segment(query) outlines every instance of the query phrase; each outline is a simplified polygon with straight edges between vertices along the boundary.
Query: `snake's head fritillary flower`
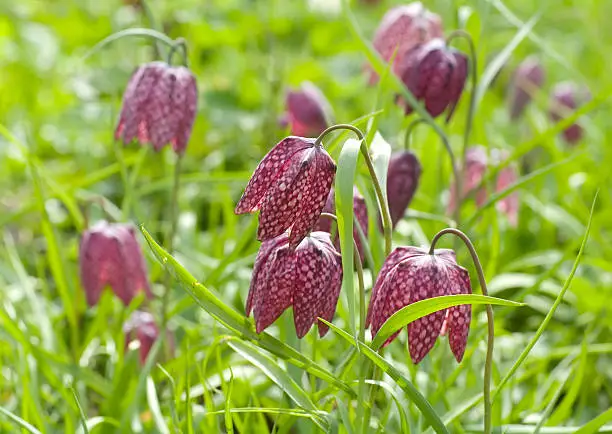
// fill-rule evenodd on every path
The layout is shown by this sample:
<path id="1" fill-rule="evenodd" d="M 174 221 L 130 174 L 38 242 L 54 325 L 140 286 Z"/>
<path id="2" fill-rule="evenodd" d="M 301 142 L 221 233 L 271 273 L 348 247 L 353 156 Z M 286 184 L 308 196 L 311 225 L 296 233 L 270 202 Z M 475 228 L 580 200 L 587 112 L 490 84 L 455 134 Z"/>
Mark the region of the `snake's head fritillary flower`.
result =
<path id="1" fill-rule="evenodd" d="M 446 249 L 436 249 L 433 254 L 423 249 L 415 247 L 398 247 L 388 256 L 377 278 L 373 289 L 368 311 L 367 321 L 374 336 L 387 319 L 394 313 L 404 307 L 418 301 L 438 296 L 471 293 L 471 286 L 468 271 L 457 264 L 454 251 Z M 419 363 L 433 347 L 444 325 L 449 341 L 450 347 L 457 361 L 461 361 L 465 351 L 471 318 L 471 305 L 460 305 L 432 313 L 407 325 L 409 350 L 413 363 Z M 385 342 L 385 346 L 397 337 L 398 331 Z"/>
<path id="2" fill-rule="evenodd" d="M 354 220 L 353 238 L 355 241 L 361 260 L 364 261 L 364 251 L 357 227 L 357 222 L 362 230 L 364 235 L 367 237 L 368 233 L 368 217 L 367 208 L 365 200 L 354 186 L 353 193 L 353 210 L 355 221 Z M 336 215 L 335 198 L 335 192 L 332 187 L 326 203 L 322 211 L 324 212 Z M 320 217 L 315 229 L 316 230 L 331 233 L 332 225 L 332 221 L 326 217 Z M 339 238 L 337 233 L 334 237 L 334 244 L 339 250 Z"/>
<path id="3" fill-rule="evenodd" d="M 401 151 L 393 154 L 390 159 L 388 168 L 387 181 L 387 193 L 390 216 L 394 227 L 403 217 L 417 189 L 422 170 L 421 165 L 415 154 L 409 151 Z"/>
<path id="4" fill-rule="evenodd" d="M 506 215 L 511 226 L 516 227 L 518 224 L 519 200 L 518 191 L 515 190 L 496 203 L 496 207 L 498 211 Z M 496 181 L 496 186 L 495 190 L 498 194 L 514 183 L 518 180 L 518 175 L 515 165 L 510 164 L 499 171 Z M 508 158 L 507 152 L 503 151 L 498 151 L 494 156 L 500 163 Z"/>
<path id="5" fill-rule="evenodd" d="M 289 243 L 292 248 L 296 247 L 312 229 L 318 220 L 329 194 L 335 176 L 336 166 L 331 157 L 315 139 L 291 136 L 278 143 L 261 161 L 252 176 L 235 210 L 236 214 L 248 213 L 260 210 L 258 233 L 258 240 L 263 241 L 271 240 L 289 230 Z"/>
<path id="6" fill-rule="evenodd" d="M 417 45 L 407 52 L 398 66 L 401 79 L 406 86 L 413 94 L 417 100 L 423 102 L 428 113 L 433 117 L 437 117 L 448 109 L 447 119 L 451 117 L 463 91 L 468 72 L 468 60 L 464 54 L 448 46 L 443 39 L 437 38 L 426 43 Z M 413 109 L 407 102 L 400 98 L 399 102 L 404 108 L 407 115 L 412 113 Z"/>
<path id="7" fill-rule="evenodd" d="M 134 72 L 129 81 L 124 94 L 118 123 L 115 132 L 115 138 L 127 145 L 135 139 L 142 144 L 150 143 L 157 152 L 167 144 L 170 143 L 174 151 L 178 154 L 184 153 L 191 134 L 197 108 L 197 87 L 195 78 L 187 67 L 179 66 L 171 66 L 163 62 L 153 62 L 142 65 Z"/>
<path id="8" fill-rule="evenodd" d="M 310 82 L 303 82 L 299 89 L 291 90 L 287 92 L 285 101 L 287 112 L 283 119 L 291 128 L 291 134 L 304 137 L 316 137 L 330 125 L 331 113 L 332 113 L 331 106 L 320 89 Z"/>
<path id="9" fill-rule="evenodd" d="M 542 87 L 544 80 L 544 68 L 536 56 L 530 56 L 523 61 L 517 68 L 514 75 L 511 87 L 510 110 L 510 115 L 511 119 L 515 119 L 520 116 L 530 101 L 533 91 Z"/>
<path id="10" fill-rule="evenodd" d="M 475 146 L 468 149 L 466 153 L 465 166 L 463 173 L 464 178 L 462 188 L 462 195 L 464 197 L 480 185 L 489 164 L 486 149 L 482 146 Z M 487 189 L 483 186 L 475 193 L 475 200 L 477 207 L 483 206 L 487 198 Z M 448 207 L 449 214 L 454 211 L 456 204 L 456 193 L 454 183 L 450 190 L 450 197 Z"/>
<path id="11" fill-rule="evenodd" d="M 147 297 L 151 298 L 152 296 L 147 276 L 144 258 L 135 234 L 134 226 L 127 224 L 109 223 L 102 221 L 84 232 L 80 242 L 79 255 L 79 262 L 81 282 L 86 294 L 87 303 L 92 306 L 98 303 L 102 292 L 105 287 L 110 287 L 118 298 L 122 300 L 125 305 L 129 305 L 138 292 L 143 291 Z"/>
<path id="12" fill-rule="evenodd" d="M 132 342 L 137 341 L 139 345 L 139 360 L 141 365 L 143 366 L 153 345 L 158 338 L 160 333 L 159 327 L 158 327 L 152 314 L 151 313 L 137 310 L 130 316 L 123 326 L 123 331 L 125 338 L 125 349 L 127 350 L 129 346 Z"/>
<path id="13" fill-rule="evenodd" d="M 400 65 L 405 54 L 418 44 L 424 43 L 434 38 L 441 38 L 443 35 L 442 22 L 440 17 L 426 9 L 421 2 L 414 2 L 409 4 L 394 7 L 385 14 L 374 36 L 373 45 L 376 50 L 385 61 L 389 62 L 395 52 L 393 71 L 397 73 Z M 370 69 L 370 84 L 375 84 L 379 77 Z"/>
<path id="14" fill-rule="evenodd" d="M 246 305 L 247 316 L 253 311 L 257 333 L 261 332 L 269 326 L 289 307 L 293 306 L 294 322 L 297 336 L 302 339 L 319 317 L 331 322 L 335 312 L 342 281 L 342 272 L 341 257 L 332 244 L 329 233 L 322 232 L 313 232 L 303 239 L 295 249 L 290 246 L 288 236 L 283 234 L 262 244 L 255 261 L 251 283 Z M 319 335 L 323 336 L 328 330 L 328 326 L 318 322 Z"/>
<path id="15" fill-rule="evenodd" d="M 555 85 L 553 89 L 550 104 L 550 116 L 553 121 L 557 122 L 567 116 L 590 98 L 590 94 L 587 90 L 578 88 L 578 86 L 570 82 L 563 82 Z M 563 137 L 568 143 L 573 145 L 580 141 L 583 135 L 583 129 L 578 123 L 574 123 L 563 131 Z"/>

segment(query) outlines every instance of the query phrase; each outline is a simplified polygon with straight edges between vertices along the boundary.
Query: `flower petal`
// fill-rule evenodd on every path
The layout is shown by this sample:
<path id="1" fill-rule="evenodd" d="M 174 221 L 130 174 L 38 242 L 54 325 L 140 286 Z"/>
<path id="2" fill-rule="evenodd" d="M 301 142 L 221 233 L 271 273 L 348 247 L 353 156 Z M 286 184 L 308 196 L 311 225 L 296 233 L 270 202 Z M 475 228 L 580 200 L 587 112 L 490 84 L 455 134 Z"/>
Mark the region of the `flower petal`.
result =
<path id="1" fill-rule="evenodd" d="M 389 209 L 393 226 L 395 226 L 403 217 L 412 199 L 417 188 L 422 169 L 420 163 L 417 158 L 412 152 L 406 151 L 393 154 L 388 166 L 387 185 L 387 192 Z"/>
<path id="2" fill-rule="evenodd" d="M 471 304 L 456 306 L 449 308 L 446 321 L 449 343 L 451 349 L 457 361 L 461 362 L 466 348 L 471 318 Z M 447 293 L 452 295 L 461 294 L 472 294 L 469 273 L 465 269 L 459 266 L 455 266 L 448 269 L 449 284 Z"/>
<path id="3" fill-rule="evenodd" d="M 333 160 L 322 147 L 318 147 L 313 150 L 314 156 L 312 163 L 304 175 L 304 182 L 300 179 L 295 188 L 300 190 L 297 195 L 294 192 L 293 196 L 297 198 L 297 204 L 299 212 L 290 230 L 289 239 L 290 246 L 296 247 L 315 226 L 326 203 L 335 176 L 336 166 Z"/>
<path id="4" fill-rule="evenodd" d="M 290 165 L 292 160 L 296 153 L 302 150 L 313 146 L 315 139 L 310 139 L 299 137 L 289 137 L 284 139 L 280 142 L 264 157 L 255 170 L 242 196 L 235 209 L 235 214 L 240 214 L 257 211 L 260 207 L 263 198 L 274 182 L 280 178 Z"/>
<path id="5" fill-rule="evenodd" d="M 463 91 L 468 73 L 468 59 L 464 54 L 453 50 L 452 57 L 455 62 L 448 83 L 449 103 L 449 107 L 446 119 L 447 123 L 452 116 Z"/>
<path id="6" fill-rule="evenodd" d="M 123 262 L 124 270 L 126 281 L 126 294 L 122 299 L 127 306 L 134 298 L 140 291 L 144 291 L 146 296 L 150 299 L 153 297 L 148 280 L 146 266 L 141 248 L 136 237 L 135 231 L 133 226 L 128 224 L 117 225 L 116 230 L 121 256 L 119 260 Z"/>
<path id="7" fill-rule="evenodd" d="M 141 82 L 144 73 L 146 69 L 146 65 L 140 65 L 133 73 L 128 82 L 122 98 L 122 107 L 119 119 L 114 133 L 115 140 L 118 140 L 122 137 L 126 121 L 134 111 L 134 104 L 136 100 L 136 92 Z"/>
<path id="8" fill-rule="evenodd" d="M 180 68 L 177 74 L 178 87 L 175 98 L 180 101 L 180 107 L 176 107 L 180 114 L 178 126 L 174 137 L 171 142 L 175 152 L 180 153 L 184 152 L 190 137 L 195 119 L 197 110 L 198 98 L 198 92 L 196 80 L 190 71 L 186 68 Z"/>
<path id="9" fill-rule="evenodd" d="M 267 241 L 262 244 L 257 254 L 254 264 L 250 286 L 245 309 L 248 317 L 251 312 L 254 298 L 255 299 L 261 286 L 267 284 L 266 278 L 265 267 L 269 260 L 274 250 L 287 242 L 287 234 L 282 234 L 281 236 Z"/>

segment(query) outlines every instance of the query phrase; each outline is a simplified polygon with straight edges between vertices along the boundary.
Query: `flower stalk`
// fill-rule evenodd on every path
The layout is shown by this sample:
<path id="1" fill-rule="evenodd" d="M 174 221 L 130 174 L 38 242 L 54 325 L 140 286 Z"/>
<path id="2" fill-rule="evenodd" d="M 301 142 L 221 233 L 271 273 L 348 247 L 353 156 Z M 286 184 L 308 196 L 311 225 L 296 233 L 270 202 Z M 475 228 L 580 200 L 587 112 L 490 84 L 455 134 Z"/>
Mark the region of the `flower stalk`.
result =
<path id="1" fill-rule="evenodd" d="M 484 399 L 484 434 L 490 434 L 492 427 L 491 400 L 491 385 L 494 343 L 494 316 L 492 306 L 487 303 L 486 309 L 488 328 L 487 350 L 485 362 L 484 379 L 483 393 Z M 459 230 L 454 228 L 446 228 L 436 234 L 432 240 L 429 253 L 433 255 L 436 244 L 443 235 L 447 234 L 451 234 L 460 239 L 465 245 L 469 251 L 476 270 L 482 292 L 484 296 L 488 296 L 488 292 L 483 269 L 474 246 L 468 236 Z"/>

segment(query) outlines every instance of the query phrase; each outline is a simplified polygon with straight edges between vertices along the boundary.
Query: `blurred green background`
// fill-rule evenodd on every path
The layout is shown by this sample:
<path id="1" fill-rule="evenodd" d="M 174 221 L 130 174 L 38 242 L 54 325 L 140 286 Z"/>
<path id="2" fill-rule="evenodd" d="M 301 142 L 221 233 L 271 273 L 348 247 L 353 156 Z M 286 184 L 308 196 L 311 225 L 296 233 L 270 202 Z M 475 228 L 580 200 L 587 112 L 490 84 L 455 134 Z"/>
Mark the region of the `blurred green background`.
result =
<path id="1" fill-rule="evenodd" d="M 175 154 L 167 149 L 159 153 L 114 144 L 113 131 L 125 85 L 136 65 L 156 59 L 152 40 L 126 37 L 92 53 L 94 45 L 112 33 L 131 27 L 151 27 L 188 41 L 190 64 L 199 86 L 199 109 L 183 165 L 176 258 L 223 301 L 242 313 L 256 248 L 256 216 L 235 216 L 232 210 L 258 160 L 288 132 L 278 126 L 286 90 L 308 80 L 319 86 L 333 107 L 335 122 L 349 122 L 380 110 L 377 128 L 394 149 L 401 149 L 409 121 L 393 102 L 397 91 L 390 82 L 367 88 L 364 51 L 336 0 L 197 0 L 148 0 L 149 15 L 139 6 L 116 0 L 0 0 L 0 383 L 0 407 L 46 432 L 76 432 L 83 416 L 95 432 L 133 431 L 150 432 L 230 432 L 225 407 L 290 408 L 296 406 L 279 383 L 225 344 L 223 330 L 176 285 L 170 297 L 170 328 L 175 337 L 176 353 L 142 381 L 135 355 L 123 353 L 121 325 L 130 312 L 109 296 L 95 309 L 86 309 L 78 277 L 78 240 L 86 226 L 102 218 L 143 223 L 157 240 L 164 238 Z M 431 0 L 423 3 L 443 18 L 445 31 L 464 27 L 477 43 L 480 82 L 496 75 L 478 106 L 470 143 L 507 151 L 521 175 L 519 226 L 513 229 L 493 205 L 477 215 L 473 200 L 463 204 L 463 229 L 473 240 L 484 266 L 492 295 L 527 303 L 526 308 L 496 308 L 495 382 L 505 375 L 547 314 L 568 275 L 579 248 L 596 190 L 600 189 L 587 249 L 569 290 L 535 349 L 495 402 L 495 425 L 513 425 L 503 432 L 531 432 L 544 413 L 546 425 L 540 432 L 569 432 L 604 412 L 612 402 L 612 322 L 608 302 L 612 294 L 612 211 L 609 95 L 612 89 L 609 67 L 612 2 L 605 0 L 465 0 Z M 466 357 L 459 366 L 443 341 L 419 367 L 411 366 L 404 334 L 386 350 L 385 358 L 414 381 L 454 432 L 479 431 L 481 407 L 468 408 L 481 391 L 486 327 L 483 308 L 476 308 Z M 411 147 L 421 160 L 423 175 L 410 212 L 445 215 L 451 174 L 448 157 L 434 133 L 422 125 L 413 137 Z M 564 142 L 549 117 L 549 89 L 562 80 L 586 86 L 594 97 L 578 121 L 585 129 L 584 138 L 574 147 Z M 517 63 L 535 53 L 545 66 L 545 83 L 521 120 L 509 121 L 507 87 Z M 332 333 L 320 340 L 312 333 L 298 343 L 289 312 L 269 331 L 333 372 L 351 347 Z M 332 432 L 349 432 L 342 415 L 355 411 L 347 395 L 335 390 L 317 395 L 325 387 L 290 364 L 276 360 L 329 417 Z M 307 416 L 260 411 L 230 416 L 237 432 L 316 432 L 317 428 Z M 395 397 L 408 416 L 412 433 L 422 432 L 423 421 L 396 385 L 386 378 L 391 392 L 377 396 L 372 428 L 400 432 L 401 420 Z M 408 217 L 396 228 L 394 244 L 426 245 L 444 222 Z M 364 36 L 369 40 L 387 8 L 402 2 L 388 0 L 373 4 L 355 2 L 350 6 Z M 460 152 L 469 97 L 465 94 L 452 122 L 444 127 L 456 152 Z M 162 294 L 163 272 L 143 242 L 156 295 Z M 345 328 L 349 322 L 345 295 L 341 295 L 334 323 Z M 4 411 L 0 416 L 0 432 L 19 432 Z M 458 261 L 472 270 L 466 250 L 458 249 Z M 365 187 L 368 178 L 363 174 L 357 184 Z M 153 301 L 152 310 L 158 313 L 160 301 Z M 533 30 L 524 25 L 535 16 Z"/>

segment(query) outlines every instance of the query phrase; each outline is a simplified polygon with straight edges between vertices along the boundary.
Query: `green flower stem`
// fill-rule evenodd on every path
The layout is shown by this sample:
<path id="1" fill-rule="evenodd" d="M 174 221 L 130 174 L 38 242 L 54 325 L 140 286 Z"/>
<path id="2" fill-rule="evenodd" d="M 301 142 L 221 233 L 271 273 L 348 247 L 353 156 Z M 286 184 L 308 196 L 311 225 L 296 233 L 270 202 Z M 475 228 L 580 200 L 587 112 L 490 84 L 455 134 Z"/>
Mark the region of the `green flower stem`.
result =
<path id="1" fill-rule="evenodd" d="M 488 328 L 487 350 L 485 364 L 483 397 L 484 395 L 484 411 L 485 415 L 484 422 L 484 434 L 490 434 L 492 429 L 491 414 L 491 384 L 493 357 L 494 341 L 494 318 L 492 306 L 487 303 L 486 309 Z M 463 241 L 469 251 L 476 270 L 483 295 L 488 297 L 488 292 L 484 272 L 479 259 L 475 248 L 468 236 L 459 230 L 454 228 L 446 228 L 436 234 L 432 241 L 429 254 L 433 254 L 437 242 L 444 234 L 452 234 Z"/>
<path id="2" fill-rule="evenodd" d="M 183 65 L 189 67 L 188 54 L 187 43 L 185 39 L 179 36 L 174 42 L 173 46 L 170 48 L 167 59 L 167 62 L 170 66 L 172 63 L 172 58 L 176 51 L 180 48 L 182 52 L 183 60 Z"/>
<path id="3" fill-rule="evenodd" d="M 358 128 L 348 124 L 338 124 L 330 127 L 323 131 L 315 141 L 315 145 L 320 145 L 324 137 L 329 133 L 335 130 L 344 129 L 354 132 L 358 137 L 360 141 L 360 150 L 365 160 L 371 177 L 381 213 L 383 226 L 383 231 L 385 239 L 385 254 L 389 256 L 392 246 L 392 225 L 387 201 L 386 201 L 379 181 L 376 175 L 373 163 L 368 151 L 367 145 L 365 141 L 363 133 Z"/>
<path id="4" fill-rule="evenodd" d="M 453 173 L 455 194 L 456 200 L 455 207 L 453 211 L 453 219 L 455 222 L 455 226 L 458 226 L 459 222 L 462 198 L 461 191 L 461 179 L 455 155 L 451 147 L 447 136 L 438 128 L 432 128 L 438 135 L 442 141 L 451 161 L 451 164 Z M 412 132 L 417 125 L 424 123 L 433 127 L 433 125 L 427 120 L 423 118 L 419 118 L 410 123 L 406 130 L 404 149 L 409 149 L 410 143 L 410 139 Z"/>
<path id="5" fill-rule="evenodd" d="M 82 60 L 85 60 L 108 45 L 116 41 L 125 37 L 130 37 L 134 36 L 151 38 L 166 45 L 171 48 L 175 45 L 175 41 L 163 33 L 152 29 L 144 28 L 130 28 L 112 34 L 102 40 L 95 45 L 83 56 Z"/>

